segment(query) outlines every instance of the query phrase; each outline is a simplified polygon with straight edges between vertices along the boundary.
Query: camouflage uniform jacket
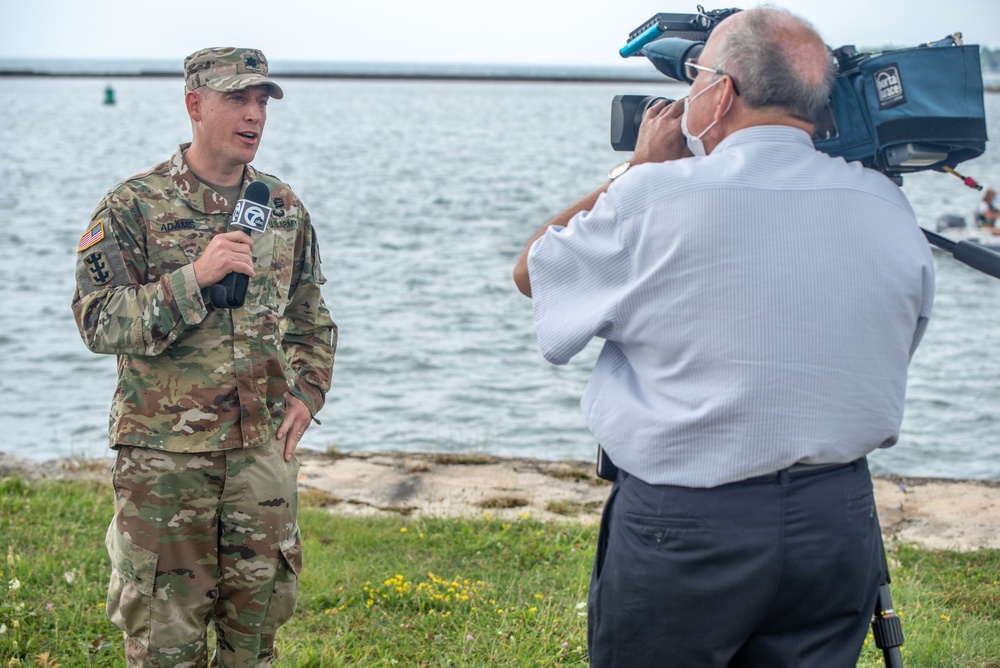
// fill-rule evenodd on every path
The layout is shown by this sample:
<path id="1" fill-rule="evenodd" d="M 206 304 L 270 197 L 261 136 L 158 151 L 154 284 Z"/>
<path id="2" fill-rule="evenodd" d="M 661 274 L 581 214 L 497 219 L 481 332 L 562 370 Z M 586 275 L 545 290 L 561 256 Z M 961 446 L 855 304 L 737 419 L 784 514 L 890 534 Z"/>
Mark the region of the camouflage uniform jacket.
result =
<path id="1" fill-rule="evenodd" d="M 110 417 L 110 445 L 125 444 L 177 452 L 201 452 L 264 445 L 274 436 L 283 417 L 286 390 L 304 402 L 314 416 L 322 407 L 331 379 L 337 329 L 322 298 L 320 285 L 324 283 L 316 238 L 306 209 L 286 184 L 247 165 L 242 188 L 257 180 L 269 186 L 274 212 L 266 232 L 254 235 L 255 277 L 251 279 L 243 308 L 215 309 L 197 285 L 193 265 L 214 235 L 227 231 L 234 204 L 197 180 L 184 161 L 185 144 L 169 160 L 113 188 L 99 205 L 78 247 L 73 311 L 81 335 L 91 351 L 118 355 L 118 380 Z"/>

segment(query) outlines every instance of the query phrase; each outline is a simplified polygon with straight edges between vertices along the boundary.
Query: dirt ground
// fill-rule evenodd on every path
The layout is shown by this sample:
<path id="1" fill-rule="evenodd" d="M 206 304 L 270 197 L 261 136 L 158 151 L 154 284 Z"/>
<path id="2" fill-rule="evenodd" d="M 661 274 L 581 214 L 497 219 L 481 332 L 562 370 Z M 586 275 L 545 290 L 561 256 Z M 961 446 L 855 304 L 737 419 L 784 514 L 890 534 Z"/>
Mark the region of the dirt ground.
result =
<path id="1" fill-rule="evenodd" d="M 553 521 L 599 521 L 601 506 L 611 486 L 595 477 L 592 462 L 505 458 L 472 454 L 434 454 L 387 452 L 326 453 L 301 449 L 297 455 L 301 464 L 299 486 L 304 500 L 343 515 L 398 514 L 409 516 L 483 516 L 486 512 L 497 518 L 527 516 Z M 981 548 L 1000 549 L 1000 481 L 930 479 L 891 477 L 875 477 L 875 493 L 883 531 L 887 538 L 934 549 L 975 550 Z M 15 474 L 30 478 L 109 480 L 110 460 L 99 459 L 37 462 L 0 454 L 0 477 Z"/>

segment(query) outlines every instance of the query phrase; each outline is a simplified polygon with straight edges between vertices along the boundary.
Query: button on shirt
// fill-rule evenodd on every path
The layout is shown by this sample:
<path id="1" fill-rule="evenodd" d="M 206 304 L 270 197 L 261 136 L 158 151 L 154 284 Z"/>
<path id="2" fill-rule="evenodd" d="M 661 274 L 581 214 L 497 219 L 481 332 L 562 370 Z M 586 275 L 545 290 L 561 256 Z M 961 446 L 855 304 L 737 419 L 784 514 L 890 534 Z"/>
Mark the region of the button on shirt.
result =
<path id="1" fill-rule="evenodd" d="M 849 462 L 897 441 L 902 418 L 908 363 L 927 325 L 934 292 L 933 259 L 906 198 L 886 176 L 815 150 L 806 132 L 786 126 L 757 126 L 731 134 L 707 157 L 638 165 L 613 183 L 590 211 L 579 214 L 565 227 L 552 226 L 533 245 L 527 256 L 538 342 L 547 361 L 564 365 L 595 337 L 606 340 L 581 401 L 588 425 L 616 465 L 648 483 L 707 488 L 773 472 L 797 463 Z"/>

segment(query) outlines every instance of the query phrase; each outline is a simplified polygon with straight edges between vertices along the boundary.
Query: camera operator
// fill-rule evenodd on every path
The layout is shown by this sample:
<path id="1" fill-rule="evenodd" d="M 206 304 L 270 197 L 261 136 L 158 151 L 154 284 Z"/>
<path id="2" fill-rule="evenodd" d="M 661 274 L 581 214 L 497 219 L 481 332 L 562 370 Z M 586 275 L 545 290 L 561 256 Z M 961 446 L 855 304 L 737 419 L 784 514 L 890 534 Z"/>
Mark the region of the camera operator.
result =
<path id="1" fill-rule="evenodd" d="M 548 361 L 564 365 L 596 336 L 606 340 L 581 402 L 589 426 L 619 471 L 604 510 L 589 595 L 588 639 L 591 667 L 740 666 L 854 667 L 875 605 L 882 564 L 879 528 L 866 454 L 897 442 L 903 412 L 907 366 L 930 317 L 934 284 L 932 256 L 903 193 L 884 175 L 815 150 L 810 137 L 814 121 L 828 98 L 833 75 L 829 51 L 811 26 L 782 10 L 758 7 L 727 18 L 709 36 L 688 98 L 668 106 L 661 101 L 646 112 L 632 161 L 612 171 L 614 178 L 540 228 L 524 250 L 513 273 L 519 290 L 532 298 L 539 346 Z"/>

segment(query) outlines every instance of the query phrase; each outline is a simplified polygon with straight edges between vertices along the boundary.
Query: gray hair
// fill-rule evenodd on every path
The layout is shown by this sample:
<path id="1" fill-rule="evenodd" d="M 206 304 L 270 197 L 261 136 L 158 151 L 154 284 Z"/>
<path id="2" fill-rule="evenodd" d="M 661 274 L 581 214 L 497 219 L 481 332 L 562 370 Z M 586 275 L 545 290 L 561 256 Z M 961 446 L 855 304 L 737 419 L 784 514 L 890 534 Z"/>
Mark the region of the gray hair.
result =
<path id="1" fill-rule="evenodd" d="M 780 108 L 795 118 L 813 123 L 826 105 L 832 88 L 836 70 L 831 56 L 827 55 L 823 74 L 819 81 L 809 81 L 796 67 L 793 58 L 797 52 L 806 58 L 816 55 L 808 33 L 814 37 L 817 46 L 825 46 L 819 36 L 807 22 L 783 10 L 772 8 L 758 8 L 745 11 L 739 26 L 723 35 L 713 66 L 730 74 L 737 80 L 741 98 L 749 108 Z"/>

